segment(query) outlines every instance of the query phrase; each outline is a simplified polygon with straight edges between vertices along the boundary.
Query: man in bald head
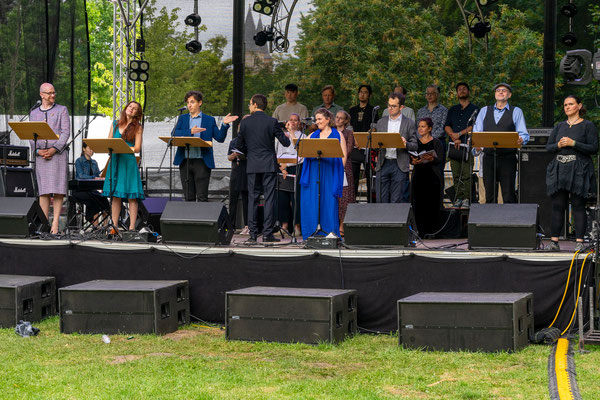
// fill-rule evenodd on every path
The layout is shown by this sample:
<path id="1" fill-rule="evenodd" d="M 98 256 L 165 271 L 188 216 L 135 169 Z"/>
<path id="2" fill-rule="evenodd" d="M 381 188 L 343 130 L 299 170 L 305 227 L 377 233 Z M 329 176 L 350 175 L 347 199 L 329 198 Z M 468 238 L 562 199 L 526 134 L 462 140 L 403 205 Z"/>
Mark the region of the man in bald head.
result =
<path id="1" fill-rule="evenodd" d="M 70 128 L 69 115 L 66 107 L 55 103 L 56 91 L 52 83 L 43 83 L 40 88 L 41 105 L 30 112 L 30 121 L 46 121 L 53 131 L 59 136 L 59 140 L 38 140 L 36 148 L 34 141 L 30 141 L 31 147 L 36 156 L 36 176 L 40 205 L 45 215 L 49 219 L 50 202 L 53 196 L 53 218 L 50 232 L 57 235 L 59 228 L 59 219 L 64 198 L 67 193 L 67 173 L 68 153 L 65 149 L 70 138 Z"/>

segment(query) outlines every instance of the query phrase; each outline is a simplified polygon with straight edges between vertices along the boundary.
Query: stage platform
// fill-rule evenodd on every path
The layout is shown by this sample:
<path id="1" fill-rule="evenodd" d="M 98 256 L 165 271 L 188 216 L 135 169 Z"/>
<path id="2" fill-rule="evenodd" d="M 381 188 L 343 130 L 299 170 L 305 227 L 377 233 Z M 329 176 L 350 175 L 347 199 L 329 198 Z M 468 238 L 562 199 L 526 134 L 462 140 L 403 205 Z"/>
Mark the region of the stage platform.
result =
<path id="1" fill-rule="evenodd" d="M 548 326 L 554 318 L 563 294 L 573 256 L 574 242 L 561 242 L 562 252 L 551 253 L 540 251 L 468 251 L 466 239 L 427 240 L 413 248 L 360 249 L 316 250 L 304 248 L 303 243 L 279 243 L 265 246 L 261 244 L 249 246 L 244 243 L 247 237 L 236 235 L 230 246 L 201 246 L 89 241 L 22 239 L 0 239 L 0 274 L 13 274 L 55 276 L 58 288 L 95 279 L 190 280 L 191 315 L 210 322 L 223 323 L 225 312 L 225 292 L 251 286 L 267 286 L 313 288 L 344 288 L 358 290 L 358 326 L 364 332 L 388 332 L 397 330 L 396 303 L 398 299 L 424 291 L 444 292 L 533 292 L 536 329 Z M 569 286 L 562 309 L 555 325 L 560 328 L 567 325 L 573 311 L 573 289 L 586 254 L 579 254 L 571 270 Z M 584 277 L 592 276 L 593 264 L 590 256 L 584 265 Z"/>

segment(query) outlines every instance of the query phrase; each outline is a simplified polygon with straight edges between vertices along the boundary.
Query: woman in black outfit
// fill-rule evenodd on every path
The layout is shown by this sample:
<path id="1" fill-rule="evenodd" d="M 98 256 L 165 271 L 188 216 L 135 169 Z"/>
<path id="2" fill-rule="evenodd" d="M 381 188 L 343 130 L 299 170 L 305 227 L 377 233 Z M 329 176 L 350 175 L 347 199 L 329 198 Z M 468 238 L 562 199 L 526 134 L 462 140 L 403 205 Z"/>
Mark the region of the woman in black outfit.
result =
<path id="1" fill-rule="evenodd" d="M 245 155 L 234 151 L 235 150 L 241 151 L 237 147 L 237 137 L 231 140 L 228 150 L 228 160 L 231 161 L 230 187 L 229 196 L 229 212 L 232 224 L 235 226 L 237 215 L 238 198 L 242 196 L 242 207 L 244 227 L 240 233 L 240 234 L 245 235 L 249 234 L 248 227 L 248 193 L 246 167 L 247 162 Z"/>
<path id="2" fill-rule="evenodd" d="M 411 186 L 411 201 L 414 212 L 417 228 L 420 236 L 434 233 L 439 229 L 440 213 L 442 206 L 442 201 L 443 181 L 439 166 L 443 149 L 441 142 L 436 138 L 432 137 L 431 133 L 433 126 L 433 121 L 429 118 L 421 118 L 418 124 L 418 143 L 417 153 L 427 152 L 435 149 L 435 155 L 429 154 L 424 154 L 419 157 L 411 156 L 411 162 L 414 166 L 412 175 Z"/>
<path id="3" fill-rule="evenodd" d="M 560 251 L 558 237 L 563 225 L 563 216 L 568 204 L 570 196 L 575 225 L 576 241 L 575 251 L 580 251 L 584 248 L 583 239 L 586 227 L 586 222 L 585 206 L 586 200 L 596 196 L 596 179 L 591 155 L 598 152 L 598 131 L 592 122 L 582 119 L 586 111 L 578 96 L 570 95 L 564 99 L 564 110 L 567 120 L 557 124 L 549 137 L 546 148 L 548 152 L 556 153 L 556 157 L 548 164 L 546 181 L 548 194 L 552 199 L 551 242 L 547 249 L 553 251 Z"/>

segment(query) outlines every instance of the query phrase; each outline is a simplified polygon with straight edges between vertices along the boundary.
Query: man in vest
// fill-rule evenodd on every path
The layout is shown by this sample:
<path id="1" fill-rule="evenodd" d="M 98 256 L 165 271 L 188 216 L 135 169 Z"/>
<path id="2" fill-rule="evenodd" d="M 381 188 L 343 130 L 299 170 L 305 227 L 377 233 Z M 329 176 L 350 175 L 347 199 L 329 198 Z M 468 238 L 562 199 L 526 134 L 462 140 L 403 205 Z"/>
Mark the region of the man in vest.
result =
<path id="1" fill-rule="evenodd" d="M 518 144 L 526 144 L 529 138 L 522 110 L 518 107 L 510 106 L 508 101 L 512 95 L 512 87 L 506 83 L 498 83 L 494 88 L 496 104 L 490 106 L 482 107 L 477 118 L 472 132 L 483 132 L 487 131 L 498 132 L 519 132 Z M 497 190 L 494 190 L 499 181 L 503 197 L 503 203 L 516 203 L 515 185 L 517 162 L 516 149 L 496 149 L 495 171 L 494 167 L 494 150 L 487 147 L 484 151 L 482 166 L 484 186 L 486 194 L 486 203 L 497 203 Z"/>

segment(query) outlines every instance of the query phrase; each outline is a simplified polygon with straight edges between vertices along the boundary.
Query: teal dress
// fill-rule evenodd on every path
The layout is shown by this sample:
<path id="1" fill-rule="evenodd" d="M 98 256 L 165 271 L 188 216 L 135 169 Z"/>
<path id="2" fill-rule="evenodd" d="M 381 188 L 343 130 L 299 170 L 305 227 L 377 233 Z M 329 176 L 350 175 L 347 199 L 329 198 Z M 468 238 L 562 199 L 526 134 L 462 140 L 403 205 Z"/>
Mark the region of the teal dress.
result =
<path id="1" fill-rule="evenodd" d="M 111 181 L 108 176 L 112 177 L 112 197 L 132 199 L 139 199 L 143 200 L 145 198 L 138 166 L 135 155 L 133 154 L 112 154 L 113 164 L 112 160 L 107 167 L 107 176 L 104 183 L 103 192 L 103 196 L 111 197 Z M 116 119 L 113 123 L 113 138 L 122 138 L 121 134 L 117 126 Z M 125 141 L 132 148 L 136 143 Z"/>

